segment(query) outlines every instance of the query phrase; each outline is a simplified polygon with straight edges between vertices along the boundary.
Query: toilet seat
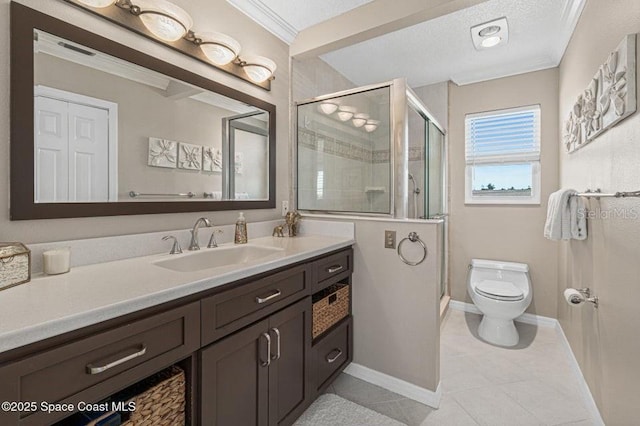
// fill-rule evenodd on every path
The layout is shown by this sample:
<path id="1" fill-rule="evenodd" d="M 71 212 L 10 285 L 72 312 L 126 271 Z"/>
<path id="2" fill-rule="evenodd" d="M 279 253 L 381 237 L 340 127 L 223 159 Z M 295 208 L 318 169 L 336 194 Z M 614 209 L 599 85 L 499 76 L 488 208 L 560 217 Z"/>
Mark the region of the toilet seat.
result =
<path id="1" fill-rule="evenodd" d="M 512 283 L 507 281 L 483 280 L 475 286 L 475 291 L 482 296 L 496 300 L 509 301 L 519 301 L 524 299 L 524 295 L 523 291 Z"/>

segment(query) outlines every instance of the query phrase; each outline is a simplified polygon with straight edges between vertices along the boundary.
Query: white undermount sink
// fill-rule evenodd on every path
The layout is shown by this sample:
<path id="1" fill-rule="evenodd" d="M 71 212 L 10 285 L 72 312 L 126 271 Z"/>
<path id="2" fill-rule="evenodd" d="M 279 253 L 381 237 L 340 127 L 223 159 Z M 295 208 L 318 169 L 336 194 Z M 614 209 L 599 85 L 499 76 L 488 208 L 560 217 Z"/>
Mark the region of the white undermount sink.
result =
<path id="1" fill-rule="evenodd" d="M 236 246 L 232 246 L 204 249 L 200 251 L 178 255 L 175 257 L 154 262 L 155 265 L 178 272 L 192 272 L 226 266 L 244 264 L 259 259 L 278 254 L 284 255 L 284 249 L 281 248 L 249 245 L 240 245 Z"/>

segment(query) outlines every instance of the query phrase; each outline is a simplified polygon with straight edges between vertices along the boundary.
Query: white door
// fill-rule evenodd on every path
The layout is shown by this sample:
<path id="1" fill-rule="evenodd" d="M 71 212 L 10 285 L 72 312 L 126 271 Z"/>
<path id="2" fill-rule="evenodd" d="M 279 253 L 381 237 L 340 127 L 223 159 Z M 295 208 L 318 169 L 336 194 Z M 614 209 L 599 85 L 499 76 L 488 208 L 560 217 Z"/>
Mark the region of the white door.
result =
<path id="1" fill-rule="evenodd" d="M 66 102 L 43 97 L 35 97 L 35 202 L 53 202 L 68 201 L 68 188 L 69 184 L 68 173 L 68 110 Z"/>
<path id="2" fill-rule="evenodd" d="M 69 201 L 81 202 L 90 201 L 99 201 L 104 202 L 108 201 L 109 188 L 108 169 L 109 152 L 108 147 L 108 114 L 107 110 L 76 104 L 68 103 L 69 131 Z"/>
<path id="3" fill-rule="evenodd" d="M 35 102 L 36 149 L 35 180 L 36 202 L 86 202 L 90 201 L 107 202 L 109 197 L 109 113 L 103 109 L 44 97 L 36 95 Z"/>

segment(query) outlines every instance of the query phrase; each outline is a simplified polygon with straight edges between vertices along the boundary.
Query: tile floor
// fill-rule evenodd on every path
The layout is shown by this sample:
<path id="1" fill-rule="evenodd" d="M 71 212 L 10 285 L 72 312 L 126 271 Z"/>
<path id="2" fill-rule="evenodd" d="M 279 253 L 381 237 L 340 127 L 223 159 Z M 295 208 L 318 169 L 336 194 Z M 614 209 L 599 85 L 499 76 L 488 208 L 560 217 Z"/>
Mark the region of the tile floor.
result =
<path id="1" fill-rule="evenodd" d="M 477 335 L 477 327 L 480 321 L 479 315 L 450 310 L 443 321 L 441 340 L 441 384 L 443 392 L 440 408 L 436 410 L 345 374 L 341 375 L 327 391 L 364 406 L 411 426 L 441 425 L 446 426 L 500 426 L 557 425 L 587 426 L 594 425 L 582 403 L 580 390 L 561 341 L 553 328 L 516 323 L 520 336 L 520 342 L 516 347 L 508 349 L 494 346 L 483 342 Z"/>

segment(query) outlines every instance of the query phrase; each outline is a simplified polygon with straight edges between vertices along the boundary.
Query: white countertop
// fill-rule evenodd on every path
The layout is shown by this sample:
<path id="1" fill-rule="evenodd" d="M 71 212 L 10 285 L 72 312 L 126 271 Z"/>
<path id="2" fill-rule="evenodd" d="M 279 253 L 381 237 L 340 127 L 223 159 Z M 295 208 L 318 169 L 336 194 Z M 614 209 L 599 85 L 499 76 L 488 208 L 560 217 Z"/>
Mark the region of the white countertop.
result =
<path id="1" fill-rule="evenodd" d="M 0 294 L 0 352 L 6 351 L 84 327 L 216 287 L 352 245 L 356 241 L 351 237 L 307 235 L 293 238 L 264 237 L 252 239 L 249 245 L 256 245 L 282 248 L 283 252 L 243 264 L 190 272 L 178 272 L 155 265 L 156 261 L 191 254 L 176 255 L 160 254 L 77 267 L 64 275 L 34 277 L 31 282 L 4 290 Z"/>

